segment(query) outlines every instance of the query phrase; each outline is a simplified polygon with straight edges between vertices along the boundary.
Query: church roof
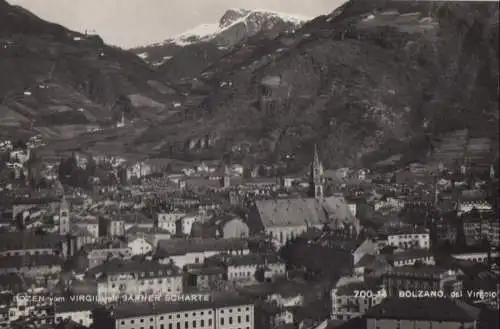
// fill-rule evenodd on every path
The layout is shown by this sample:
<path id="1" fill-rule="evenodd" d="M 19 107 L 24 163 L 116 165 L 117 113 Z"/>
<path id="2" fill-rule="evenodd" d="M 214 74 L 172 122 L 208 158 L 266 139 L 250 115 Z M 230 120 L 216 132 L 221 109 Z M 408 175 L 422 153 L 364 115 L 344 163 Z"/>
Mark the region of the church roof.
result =
<path id="1" fill-rule="evenodd" d="M 343 197 L 333 196 L 318 200 L 313 198 L 278 199 L 274 200 L 261 200 L 256 202 L 257 209 L 261 222 L 264 227 L 274 227 L 301 226 L 305 225 L 310 226 L 321 225 L 326 223 L 330 223 L 334 221 L 353 221 L 354 217 Z"/>

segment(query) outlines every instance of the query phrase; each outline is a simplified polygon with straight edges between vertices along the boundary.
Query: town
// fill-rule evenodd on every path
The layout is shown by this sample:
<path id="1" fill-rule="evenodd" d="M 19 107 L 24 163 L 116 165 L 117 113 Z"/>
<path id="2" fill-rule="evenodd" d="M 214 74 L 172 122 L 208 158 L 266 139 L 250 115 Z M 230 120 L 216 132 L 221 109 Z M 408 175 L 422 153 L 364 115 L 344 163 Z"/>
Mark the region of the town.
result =
<path id="1" fill-rule="evenodd" d="M 425 163 L 411 163 L 406 168 L 393 171 L 383 167 L 327 169 L 322 166 L 320 147 L 311 148 L 309 166 L 296 173 L 288 173 L 271 164 L 248 167 L 226 159 L 186 165 L 160 159 L 130 159 L 102 154 L 69 153 L 58 158 L 44 158 L 41 137 L 25 141 L 2 141 L 0 168 L 0 242 L 1 328 L 197 329 L 208 328 L 246 329 L 453 328 L 498 328 L 499 282 L 498 159 L 478 156 L 477 148 L 467 147 L 461 153 L 442 143 Z"/>

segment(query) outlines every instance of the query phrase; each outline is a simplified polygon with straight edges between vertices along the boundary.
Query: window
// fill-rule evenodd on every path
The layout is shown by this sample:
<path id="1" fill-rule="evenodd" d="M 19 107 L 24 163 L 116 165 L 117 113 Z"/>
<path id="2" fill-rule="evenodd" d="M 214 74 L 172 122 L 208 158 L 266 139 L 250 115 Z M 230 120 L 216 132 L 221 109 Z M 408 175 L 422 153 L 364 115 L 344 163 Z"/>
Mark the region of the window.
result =
<path id="1" fill-rule="evenodd" d="M 181 329 L 181 327 L 180 323 L 177 323 L 177 329 Z"/>
<path id="2" fill-rule="evenodd" d="M 229 324 L 232 325 L 233 323 L 233 318 L 231 317 L 229 317 Z"/>
<path id="3" fill-rule="evenodd" d="M 241 322 L 241 316 L 238 316 L 237 319 L 237 323 L 240 324 Z"/>
<path id="4" fill-rule="evenodd" d="M 246 315 L 246 322 L 250 322 L 250 316 L 248 315 Z"/>
<path id="5" fill-rule="evenodd" d="M 208 325 L 209 327 L 212 326 L 212 319 L 208 319 Z"/>
<path id="6" fill-rule="evenodd" d="M 220 320 L 220 324 L 223 325 L 224 325 L 224 318 L 221 317 Z M 210 324 L 209 323 L 209 325 L 210 325 Z"/>
<path id="7" fill-rule="evenodd" d="M 200 327 L 202 327 L 203 329 L 204 325 L 204 320 L 202 320 L 204 319 L 200 320 Z"/>
<path id="8" fill-rule="evenodd" d="M 193 320 L 192 323 L 192 327 L 195 328 L 196 328 L 196 320 Z"/>

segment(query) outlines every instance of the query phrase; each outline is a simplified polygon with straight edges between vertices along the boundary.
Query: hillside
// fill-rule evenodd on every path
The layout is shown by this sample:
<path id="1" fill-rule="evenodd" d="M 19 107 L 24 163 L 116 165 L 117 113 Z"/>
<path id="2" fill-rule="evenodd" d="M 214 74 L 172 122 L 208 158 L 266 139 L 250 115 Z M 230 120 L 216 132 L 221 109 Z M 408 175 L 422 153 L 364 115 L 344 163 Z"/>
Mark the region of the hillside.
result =
<path id="1" fill-rule="evenodd" d="M 178 81 L 184 78 L 192 78 L 196 76 L 211 63 L 215 62 L 234 47 L 257 35 L 263 38 L 272 39 L 284 31 L 293 31 L 310 18 L 294 16 L 286 14 L 262 10 L 230 9 L 215 23 L 200 25 L 173 38 L 168 39 L 161 43 L 137 48 L 130 50 L 148 63 L 159 68 L 159 72 L 170 81 Z"/>
<path id="2" fill-rule="evenodd" d="M 183 115 L 160 125 L 161 129 L 151 129 L 137 140 L 136 144 L 153 143 L 155 151 L 181 156 L 187 151 L 193 155 L 218 157 L 229 152 L 235 157 L 249 158 L 251 153 L 265 159 L 294 158 L 299 167 L 309 159 L 312 145 L 317 143 L 328 167 L 362 163 L 364 159 L 380 160 L 396 153 L 427 153 L 429 142 L 418 143 L 423 149 L 412 151 L 416 141 L 432 140 L 447 132 L 467 128 L 476 136 L 497 139 L 498 98 L 498 6 L 494 3 L 403 2 L 352 0 L 332 13 L 312 20 L 296 31 L 283 34 L 272 40 L 256 36 L 218 59 L 196 79 L 196 88 L 192 90 L 183 105 Z M 260 96 L 263 84 L 274 90 L 274 95 Z"/>
<path id="3" fill-rule="evenodd" d="M 138 120 L 153 121 L 166 117 L 174 100 L 178 97 L 175 90 L 161 82 L 161 78 L 147 65 L 131 53 L 106 45 L 98 35 L 84 35 L 68 30 L 61 26 L 44 21 L 26 10 L 0 0 L 0 124 L 3 132 L 8 131 L 9 135 L 21 132 L 41 133 L 47 137 L 70 137 L 86 130 L 86 126 L 93 125 L 107 126 L 115 123 L 124 112 L 127 120 Z"/>

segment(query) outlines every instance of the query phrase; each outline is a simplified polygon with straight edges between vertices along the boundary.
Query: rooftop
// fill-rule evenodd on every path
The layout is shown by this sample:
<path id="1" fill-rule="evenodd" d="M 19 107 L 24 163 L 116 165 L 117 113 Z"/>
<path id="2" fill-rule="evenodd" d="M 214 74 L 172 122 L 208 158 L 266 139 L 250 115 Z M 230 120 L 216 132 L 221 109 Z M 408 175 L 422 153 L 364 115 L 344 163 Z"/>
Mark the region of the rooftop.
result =
<path id="1" fill-rule="evenodd" d="M 420 298 L 394 298 L 386 300 L 380 304 L 373 307 L 365 314 L 367 318 L 387 319 L 408 320 L 440 321 L 451 322 L 467 322 L 478 321 L 480 310 L 461 301 L 441 298 L 434 299 Z"/>
<path id="2" fill-rule="evenodd" d="M 253 305 L 248 299 L 235 294 L 220 293 L 222 294 L 212 294 L 209 302 L 167 302 L 145 303 L 124 303 L 116 305 L 114 309 L 114 318 L 119 319 L 161 314 L 181 312 L 193 310 L 210 309 L 220 308 L 224 307 Z"/>
<path id="3" fill-rule="evenodd" d="M 224 239 L 202 239 L 198 238 L 190 239 L 179 239 L 162 240 L 158 241 L 158 254 L 164 257 L 180 255 L 183 255 L 187 253 L 203 252 L 208 251 L 226 251 L 244 249 L 248 249 L 248 244 L 247 240 L 238 238 Z"/>
<path id="4" fill-rule="evenodd" d="M 0 257 L 0 268 L 6 269 L 9 268 L 21 268 L 27 266 L 33 267 L 34 266 L 51 266 L 62 265 L 63 261 L 60 257 L 53 255 L 28 255 L 26 256 L 4 256 Z"/>
<path id="5" fill-rule="evenodd" d="M 53 249 L 58 247 L 58 243 L 62 241 L 63 237 L 48 233 L 38 234 L 34 232 L 5 232 L 0 234 L 0 251 L 16 250 L 39 249 Z"/>
<path id="6" fill-rule="evenodd" d="M 441 268 L 436 266 L 417 265 L 413 266 L 407 266 L 392 268 L 385 274 L 388 275 L 402 275 L 423 276 L 437 276 L 448 272 L 451 270 Z"/>
<path id="7" fill-rule="evenodd" d="M 222 264 L 226 266 L 240 266 L 259 265 L 267 263 L 279 263 L 279 258 L 274 255 L 265 255 L 267 256 L 256 254 L 249 254 L 245 255 L 217 255 L 209 258 L 208 261 L 213 261 Z"/>
<path id="8" fill-rule="evenodd" d="M 144 260 L 129 260 L 113 259 L 108 262 L 97 266 L 89 270 L 87 274 L 92 276 L 102 274 L 108 275 L 132 273 L 144 273 L 144 277 L 176 276 L 180 274 L 180 269 L 170 264 L 159 264 L 155 262 Z"/>

